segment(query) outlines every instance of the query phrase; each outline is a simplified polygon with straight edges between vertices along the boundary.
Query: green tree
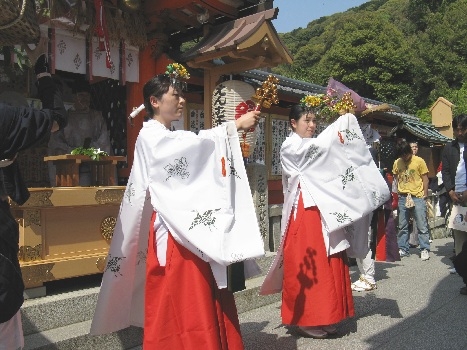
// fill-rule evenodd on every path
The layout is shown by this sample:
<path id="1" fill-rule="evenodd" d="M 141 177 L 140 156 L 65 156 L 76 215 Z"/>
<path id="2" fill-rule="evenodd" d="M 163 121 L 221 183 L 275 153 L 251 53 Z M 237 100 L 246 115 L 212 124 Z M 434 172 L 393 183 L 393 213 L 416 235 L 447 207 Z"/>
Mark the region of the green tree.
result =
<path id="1" fill-rule="evenodd" d="M 331 76 L 345 84 L 365 97 L 398 105 L 406 112 L 419 114 L 424 121 L 432 120 L 428 109 L 439 96 L 454 98 L 463 92 L 463 85 L 467 78 L 467 6 L 467 0 L 372 0 L 356 8 L 311 22 L 307 26 L 282 35 L 284 41 L 294 57 L 294 63 L 290 65 L 283 65 L 273 69 L 275 73 L 325 86 Z"/>
<path id="2" fill-rule="evenodd" d="M 460 89 L 451 91 L 444 97 L 454 104 L 453 114 L 456 115 L 463 114 L 467 114 L 467 82 L 463 83 Z"/>

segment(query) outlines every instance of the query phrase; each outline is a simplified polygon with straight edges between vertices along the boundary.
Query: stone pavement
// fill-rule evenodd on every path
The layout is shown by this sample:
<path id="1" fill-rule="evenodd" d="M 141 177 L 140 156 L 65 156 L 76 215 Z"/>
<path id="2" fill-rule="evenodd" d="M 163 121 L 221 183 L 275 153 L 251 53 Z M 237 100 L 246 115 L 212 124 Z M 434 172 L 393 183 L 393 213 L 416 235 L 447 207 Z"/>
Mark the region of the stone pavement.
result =
<path id="1" fill-rule="evenodd" d="M 412 255 L 396 263 L 376 262 L 377 291 L 354 293 L 356 316 L 339 324 L 339 334 L 327 339 L 319 340 L 298 336 L 294 328 L 286 328 L 280 322 L 280 295 L 258 296 L 258 288 L 264 277 L 258 277 L 247 281 L 248 288 L 235 295 L 246 350 L 367 349 L 397 350 L 402 349 L 447 349 L 452 350 L 467 349 L 467 297 L 458 293 L 463 284 L 460 276 L 449 274 L 453 245 L 451 237 L 434 239 L 430 261 L 421 261 L 416 249 L 412 249 Z M 26 301 L 22 308 L 23 326 L 25 333 L 25 350 L 113 350 L 122 349 L 141 350 L 142 329 L 133 327 L 104 336 L 92 336 L 88 334 L 99 290 L 100 276 L 89 276 L 72 280 L 64 280 L 48 286 L 50 295 Z M 270 254 L 259 261 L 265 271 L 275 255 Z M 353 282 L 359 277 L 355 266 L 350 269 Z"/>
<path id="2" fill-rule="evenodd" d="M 275 303 L 242 313 L 239 316 L 246 350 L 294 350 L 317 349 L 379 349 L 383 350 L 416 349 L 467 349 L 467 296 L 458 294 L 463 284 L 461 277 L 456 274 L 450 274 L 448 270 L 452 265 L 449 257 L 453 256 L 453 243 L 452 238 L 435 239 L 431 246 L 430 260 L 421 262 L 417 249 L 411 249 L 412 255 L 394 263 L 376 262 L 377 290 L 369 292 L 353 292 L 356 316 L 339 324 L 338 334 L 327 339 L 312 339 L 298 336 L 294 328 L 288 328 L 280 323 L 280 301 Z M 352 282 L 358 278 L 358 268 L 354 265 L 351 269 Z"/>

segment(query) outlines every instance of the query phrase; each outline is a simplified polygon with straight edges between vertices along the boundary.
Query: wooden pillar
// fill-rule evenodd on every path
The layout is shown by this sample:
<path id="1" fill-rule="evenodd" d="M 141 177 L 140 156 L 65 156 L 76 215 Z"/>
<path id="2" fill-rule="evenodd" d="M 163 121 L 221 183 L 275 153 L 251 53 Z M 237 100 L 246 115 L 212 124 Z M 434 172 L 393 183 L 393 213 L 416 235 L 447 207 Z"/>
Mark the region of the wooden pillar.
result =
<path id="1" fill-rule="evenodd" d="M 213 68 L 215 69 L 204 69 L 204 109 L 205 129 L 213 128 L 212 121 L 212 101 L 214 89 L 222 73 L 220 70 Z"/>
<path id="2" fill-rule="evenodd" d="M 143 88 L 145 83 L 155 75 L 164 73 L 167 65 L 169 61 L 165 55 L 163 55 L 156 59 L 152 55 L 152 47 L 157 44 L 157 40 L 150 41 L 146 48 L 139 53 L 139 83 L 127 83 L 127 109 L 126 114 L 127 116 L 132 112 L 134 107 L 140 106 L 143 102 Z M 133 163 L 134 156 L 135 142 L 143 124 L 145 114 L 144 110 L 131 121 L 127 120 L 127 159 L 128 167 L 120 170 L 119 175 L 124 177 L 128 177 Z"/>
<path id="3" fill-rule="evenodd" d="M 209 69 L 205 69 L 204 72 L 204 121 L 205 129 L 209 129 L 212 128 L 212 92 L 214 87 L 211 78 L 211 72 Z"/>

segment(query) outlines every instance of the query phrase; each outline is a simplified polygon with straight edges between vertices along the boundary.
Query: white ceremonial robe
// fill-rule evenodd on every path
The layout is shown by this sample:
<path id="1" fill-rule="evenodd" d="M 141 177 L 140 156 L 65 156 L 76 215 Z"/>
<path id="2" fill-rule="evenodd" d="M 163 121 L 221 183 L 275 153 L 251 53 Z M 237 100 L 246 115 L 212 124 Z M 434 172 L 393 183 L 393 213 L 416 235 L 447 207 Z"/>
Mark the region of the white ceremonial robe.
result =
<path id="1" fill-rule="evenodd" d="M 328 256 L 347 249 L 348 256 L 364 258 L 368 251 L 368 228 L 370 224 L 369 214 L 387 201 L 390 195 L 388 187 L 379 170 L 375 165 L 355 116 L 349 113 L 340 117 L 315 138 L 302 138 L 293 132 L 283 143 L 281 149 L 281 158 L 284 198 L 281 225 L 282 237 L 278 252 L 261 288 L 260 294 L 266 295 L 280 292 L 282 288 L 283 268 L 283 246 L 291 213 L 299 191 L 301 191 L 305 208 L 316 205 L 320 210 L 323 232 L 323 238 Z"/>
<path id="2" fill-rule="evenodd" d="M 133 325 L 142 327 L 144 320 L 144 293 L 149 226 L 151 213 L 156 210 L 160 229 L 170 231 L 175 240 L 205 261 L 209 262 L 219 288 L 225 288 L 227 284 L 226 266 L 236 262 L 257 258 L 264 255 L 263 243 L 259 229 L 235 124 L 230 122 L 209 130 L 200 131 L 199 135 L 186 131 L 170 131 L 157 121 L 151 120 L 144 123 L 136 142 L 134 162 L 124 195 L 111 244 L 91 330 L 92 334 L 109 333 Z"/>

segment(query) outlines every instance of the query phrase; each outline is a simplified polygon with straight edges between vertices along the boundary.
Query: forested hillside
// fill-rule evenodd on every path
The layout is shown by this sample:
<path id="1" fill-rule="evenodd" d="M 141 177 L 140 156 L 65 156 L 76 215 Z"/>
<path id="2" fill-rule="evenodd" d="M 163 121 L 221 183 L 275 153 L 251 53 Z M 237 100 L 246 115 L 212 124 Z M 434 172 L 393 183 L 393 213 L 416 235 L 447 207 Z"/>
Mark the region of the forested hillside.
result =
<path id="1" fill-rule="evenodd" d="M 294 64 L 275 67 L 274 72 L 288 77 L 326 86 L 330 75 L 365 97 L 398 105 L 406 112 L 416 114 L 426 121 L 432 120 L 427 110 L 438 97 L 443 96 L 456 105 L 455 113 L 467 113 L 467 0 L 373 0 L 346 12 L 322 18 L 309 23 L 307 28 L 300 28 L 280 35 L 294 57 Z M 304 10 L 312 11 L 312 7 Z"/>

